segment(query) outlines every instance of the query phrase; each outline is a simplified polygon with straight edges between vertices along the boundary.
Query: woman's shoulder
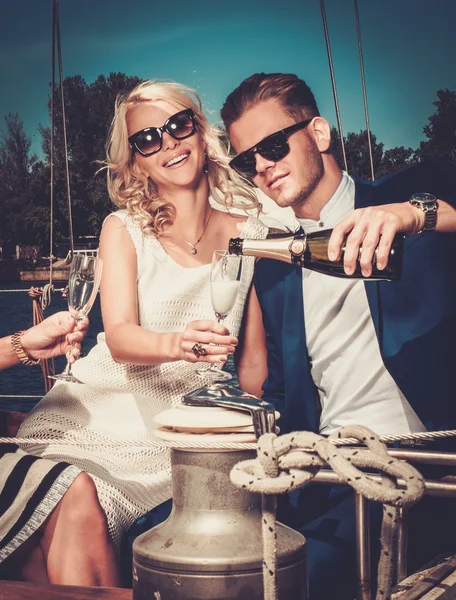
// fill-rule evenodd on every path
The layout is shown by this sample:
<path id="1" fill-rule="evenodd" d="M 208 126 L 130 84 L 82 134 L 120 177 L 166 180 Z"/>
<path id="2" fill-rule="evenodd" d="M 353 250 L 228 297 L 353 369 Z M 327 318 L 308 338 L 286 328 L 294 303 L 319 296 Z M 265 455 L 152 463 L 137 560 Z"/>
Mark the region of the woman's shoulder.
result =
<path id="1" fill-rule="evenodd" d="M 143 242 L 143 235 L 138 224 L 134 220 L 128 210 L 123 209 L 111 213 L 104 219 L 100 236 L 100 242 L 108 240 L 112 244 L 132 243 L 137 249 Z"/>
<path id="2" fill-rule="evenodd" d="M 103 221 L 102 230 L 105 229 L 106 224 L 109 223 L 108 229 L 125 229 L 132 235 L 136 235 L 143 236 L 141 228 L 139 223 L 127 209 L 120 209 L 109 214 Z"/>
<path id="3" fill-rule="evenodd" d="M 125 223 L 129 214 L 127 210 L 125 209 L 122 209 L 115 211 L 107 215 L 103 222 L 103 227 L 107 221 L 112 217 L 116 217 L 124 223 Z"/>

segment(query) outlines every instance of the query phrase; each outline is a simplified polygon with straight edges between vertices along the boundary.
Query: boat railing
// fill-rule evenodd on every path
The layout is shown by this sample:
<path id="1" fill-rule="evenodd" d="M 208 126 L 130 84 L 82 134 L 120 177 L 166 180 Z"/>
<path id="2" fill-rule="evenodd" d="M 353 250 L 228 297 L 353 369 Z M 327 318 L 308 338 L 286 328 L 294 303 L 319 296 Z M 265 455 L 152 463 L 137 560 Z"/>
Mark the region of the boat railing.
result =
<path id="1" fill-rule="evenodd" d="M 358 591 L 356 600 L 371 600 L 371 570 L 369 504 L 369 500 L 354 489 L 355 505 L 356 551 L 357 585 Z M 400 448 L 388 448 L 388 454 L 401 460 L 405 460 L 414 465 L 424 465 L 439 467 L 456 467 L 456 453 Z M 396 586 L 410 575 L 407 570 L 408 535 L 407 508 L 399 508 L 397 518 L 397 530 L 395 575 L 393 584 Z M 440 479 L 424 479 L 425 485 L 423 496 L 444 497 L 456 498 L 456 475 L 445 475 Z M 330 485 L 347 485 L 345 481 L 336 473 L 330 469 L 321 469 L 309 483 L 322 483 Z M 369 473 L 368 475 L 373 481 L 382 482 L 382 478 L 380 474 Z M 410 596 L 410 600 L 417 598 L 419 596 Z M 399 479 L 398 484 L 404 483 Z"/>
<path id="2" fill-rule="evenodd" d="M 97 248 L 95 249 L 74 249 L 73 252 L 74 255 L 83 255 L 95 257 L 98 255 L 98 250 Z M 66 256 L 65 261 L 67 264 L 70 264 L 72 259 L 71 252 L 71 250 L 69 250 Z"/>

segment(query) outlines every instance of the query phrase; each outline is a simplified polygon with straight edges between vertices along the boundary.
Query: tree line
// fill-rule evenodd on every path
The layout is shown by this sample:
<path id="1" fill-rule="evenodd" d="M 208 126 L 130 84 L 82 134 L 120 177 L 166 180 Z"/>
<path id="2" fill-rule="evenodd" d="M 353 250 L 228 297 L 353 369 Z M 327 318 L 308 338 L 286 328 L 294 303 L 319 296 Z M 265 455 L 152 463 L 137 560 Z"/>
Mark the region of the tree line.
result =
<path id="1" fill-rule="evenodd" d="M 112 72 L 109 76 L 101 75 L 90 85 L 79 75 L 64 79 L 66 125 L 67 133 L 70 187 L 74 236 L 98 235 L 104 218 L 113 209 L 107 193 L 105 174 L 99 173 L 100 163 L 105 157 L 105 146 L 115 100 L 119 93 L 127 93 L 140 82 L 140 78 Z M 42 157 L 31 154 L 31 140 L 18 113 L 5 116 L 5 124 L 0 136 L 0 247 L 9 244 L 37 245 L 42 247 L 42 253 L 48 253 L 51 222 L 50 214 L 51 128 L 43 126 L 38 127 L 42 140 Z M 438 90 L 434 113 L 422 130 L 426 138 L 416 149 L 400 147 L 385 150 L 383 145 L 371 132 L 371 141 L 376 178 L 428 157 L 443 157 L 456 164 L 456 91 Z M 62 112 L 59 100 L 60 90 L 56 89 L 54 105 L 54 154 L 53 161 L 54 179 L 53 236 L 56 243 L 65 239 L 69 236 Z M 367 179 L 371 177 L 367 130 L 356 133 L 350 132 L 344 137 L 346 158 L 349 172 L 353 176 Z M 333 152 L 342 168 L 343 166 L 338 130 L 333 128 Z"/>

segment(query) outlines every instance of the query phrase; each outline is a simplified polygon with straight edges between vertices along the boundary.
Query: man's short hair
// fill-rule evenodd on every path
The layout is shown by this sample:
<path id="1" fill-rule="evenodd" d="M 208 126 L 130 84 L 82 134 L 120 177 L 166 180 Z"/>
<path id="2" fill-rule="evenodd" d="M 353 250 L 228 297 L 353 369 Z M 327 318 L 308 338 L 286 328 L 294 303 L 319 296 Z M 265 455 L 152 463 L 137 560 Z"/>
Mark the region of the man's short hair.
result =
<path id="1" fill-rule="evenodd" d="M 274 73 L 270 74 L 256 73 L 246 79 L 232 92 L 227 97 L 221 111 L 221 116 L 227 130 L 237 120 L 247 111 L 252 108 L 260 102 L 271 99 L 275 99 L 280 102 L 284 109 L 296 122 L 320 115 L 313 93 L 305 82 L 293 74 Z"/>

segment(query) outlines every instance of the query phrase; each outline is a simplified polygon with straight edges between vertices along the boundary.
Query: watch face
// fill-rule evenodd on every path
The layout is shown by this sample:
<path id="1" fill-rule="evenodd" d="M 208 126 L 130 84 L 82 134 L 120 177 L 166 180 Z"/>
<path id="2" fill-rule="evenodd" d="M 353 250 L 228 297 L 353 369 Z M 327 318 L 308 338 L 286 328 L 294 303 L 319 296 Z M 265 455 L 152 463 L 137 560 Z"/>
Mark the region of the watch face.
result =
<path id="1" fill-rule="evenodd" d="M 412 201 L 416 201 L 423 204 L 433 204 L 436 202 L 436 198 L 434 195 L 427 193 L 417 193 L 412 195 L 411 200 Z"/>

